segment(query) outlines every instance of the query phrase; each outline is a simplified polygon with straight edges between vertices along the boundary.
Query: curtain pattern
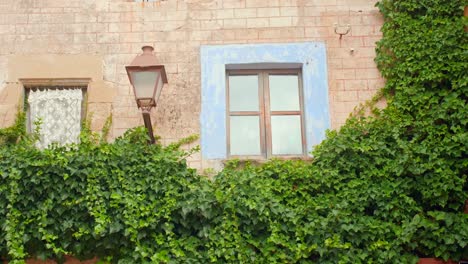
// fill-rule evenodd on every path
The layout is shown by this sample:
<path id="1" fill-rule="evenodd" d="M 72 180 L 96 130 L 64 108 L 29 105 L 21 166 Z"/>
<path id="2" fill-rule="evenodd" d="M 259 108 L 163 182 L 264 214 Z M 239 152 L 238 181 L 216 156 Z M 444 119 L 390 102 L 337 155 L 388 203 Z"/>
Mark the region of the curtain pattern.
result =
<path id="1" fill-rule="evenodd" d="M 72 143 L 78 142 L 79 136 L 81 129 L 81 112 L 83 95 L 81 88 L 72 88 L 68 87 L 57 89 L 31 90 L 29 94 L 28 100 L 30 112 L 30 121 L 32 132 L 36 129 L 36 124 L 40 119 L 39 136 L 39 141 L 35 144 L 39 148 L 45 148 L 54 142 L 62 145 Z"/>

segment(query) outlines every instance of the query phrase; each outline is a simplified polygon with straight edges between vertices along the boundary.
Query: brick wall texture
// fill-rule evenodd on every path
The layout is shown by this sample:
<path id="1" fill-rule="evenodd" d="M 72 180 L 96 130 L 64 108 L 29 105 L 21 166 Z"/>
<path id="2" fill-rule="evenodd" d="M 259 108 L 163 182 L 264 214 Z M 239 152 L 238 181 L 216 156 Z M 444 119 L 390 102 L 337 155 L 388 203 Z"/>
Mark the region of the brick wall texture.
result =
<path id="1" fill-rule="evenodd" d="M 112 100 L 104 102 L 97 100 L 89 104 L 88 111 L 93 111 L 96 120 L 103 120 L 110 112 L 114 117 L 110 136 L 116 138 L 129 128 L 144 124 L 137 108 L 124 66 L 130 63 L 144 45 L 154 45 L 156 58 L 166 66 L 169 84 L 164 87 L 158 106 L 151 112 L 156 132 L 165 144 L 193 134 L 199 134 L 200 96 L 200 45 L 208 44 L 277 43 L 316 41 L 324 42 L 327 48 L 329 97 L 332 128 L 339 128 L 356 105 L 372 97 L 384 83 L 373 61 L 375 54 L 375 43 L 381 36 L 380 27 L 384 21 L 375 6 L 376 0 L 163 0 L 145 3 L 128 0 L 0 0 L 0 126 L 7 126 L 13 122 L 21 94 L 17 89 L 4 89 L 8 85 L 16 82 L 9 67 L 14 56 L 58 55 L 77 54 L 102 58 L 102 80 L 112 91 Z M 349 24 L 351 29 L 349 33 L 341 37 L 334 32 L 334 24 L 342 25 L 340 32 Z M 200 168 L 202 164 L 200 155 L 195 155 L 190 161 L 192 166 Z M 97 130 L 103 123 L 95 121 L 94 126 Z"/>

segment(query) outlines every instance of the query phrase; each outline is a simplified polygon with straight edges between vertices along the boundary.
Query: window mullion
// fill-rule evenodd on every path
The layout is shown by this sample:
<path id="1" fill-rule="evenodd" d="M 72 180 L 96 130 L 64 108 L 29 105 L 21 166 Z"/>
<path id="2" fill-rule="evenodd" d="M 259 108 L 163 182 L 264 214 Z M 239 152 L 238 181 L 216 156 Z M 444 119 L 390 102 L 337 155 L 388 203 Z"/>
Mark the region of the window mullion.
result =
<path id="1" fill-rule="evenodd" d="M 265 131 L 265 140 L 266 154 L 267 158 L 271 157 L 272 154 L 271 125 L 270 100 L 269 78 L 269 76 L 268 72 L 264 71 L 262 73 L 262 78 L 264 90 L 263 95 L 264 105 L 263 109 L 264 113 Z"/>
<path id="2" fill-rule="evenodd" d="M 226 147 L 227 145 L 226 151 L 228 156 L 230 156 L 231 151 L 230 136 L 231 138 L 230 128 L 231 124 L 230 123 L 230 103 L 229 99 L 231 95 L 230 96 L 229 76 L 230 74 L 226 71 L 225 77 L 226 93 L 225 101 L 226 107 L 226 113 L 225 117 L 226 125 Z"/>
<path id="3" fill-rule="evenodd" d="M 304 100 L 304 96 L 302 74 L 300 73 L 298 73 L 299 97 L 300 106 L 301 124 L 301 133 L 302 139 L 303 155 L 307 155 L 306 139 L 305 130 L 305 117 Z"/>
<path id="4" fill-rule="evenodd" d="M 262 155 L 266 156 L 266 148 L 265 127 L 265 119 L 264 98 L 264 88 L 265 90 L 263 79 L 263 74 L 260 72 L 258 72 L 259 88 L 259 109 L 260 115 L 259 113 L 260 119 L 260 130 L 261 136 L 260 134 L 261 142 L 261 149 Z"/>

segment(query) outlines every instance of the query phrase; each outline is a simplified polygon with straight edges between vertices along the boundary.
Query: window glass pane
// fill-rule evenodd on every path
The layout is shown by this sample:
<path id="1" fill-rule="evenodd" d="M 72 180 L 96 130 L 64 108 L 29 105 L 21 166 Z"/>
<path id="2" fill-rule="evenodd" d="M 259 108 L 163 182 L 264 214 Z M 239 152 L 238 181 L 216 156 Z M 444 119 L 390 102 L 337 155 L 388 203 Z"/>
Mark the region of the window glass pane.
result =
<path id="1" fill-rule="evenodd" d="M 299 88 L 298 75 L 269 75 L 270 97 L 270 101 L 271 111 L 300 111 L 299 96 Z"/>
<path id="2" fill-rule="evenodd" d="M 302 154 L 303 152 L 302 142 L 301 127 L 301 116 L 297 115 L 271 115 L 272 150 L 272 154 L 275 155 Z"/>
<path id="3" fill-rule="evenodd" d="M 242 76 L 229 76 L 229 99 L 230 111 L 259 111 L 258 85 L 258 75 L 244 75 Z"/>
<path id="4" fill-rule="evenodd" d="M 260 137 L 259 116 L 230 116 L 230 149 L 231 155 L 261 155 L 260 141 Z"/>

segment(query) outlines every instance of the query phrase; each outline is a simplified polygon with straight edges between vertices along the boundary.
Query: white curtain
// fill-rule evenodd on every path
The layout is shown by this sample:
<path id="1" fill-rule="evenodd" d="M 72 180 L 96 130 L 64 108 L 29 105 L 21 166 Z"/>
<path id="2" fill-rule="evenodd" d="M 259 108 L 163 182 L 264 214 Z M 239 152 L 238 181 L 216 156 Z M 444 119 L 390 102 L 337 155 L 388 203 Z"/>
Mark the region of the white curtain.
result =
<path id="1" fill-rule="evenodd" d="M 61 144 L 66 144 L 78 142 L 81 126 L 81 112 L 83 95 L 80 88 L 57 89 L 31 90 L 28 99 L 30 114 L 30 121 L 32 132 L 36 128 L 34 123 L 38 120 L 41 119 L 40 130 L 40 139 L 35 145 L 40 148 L 45 148 L 54 142 Z"/>

